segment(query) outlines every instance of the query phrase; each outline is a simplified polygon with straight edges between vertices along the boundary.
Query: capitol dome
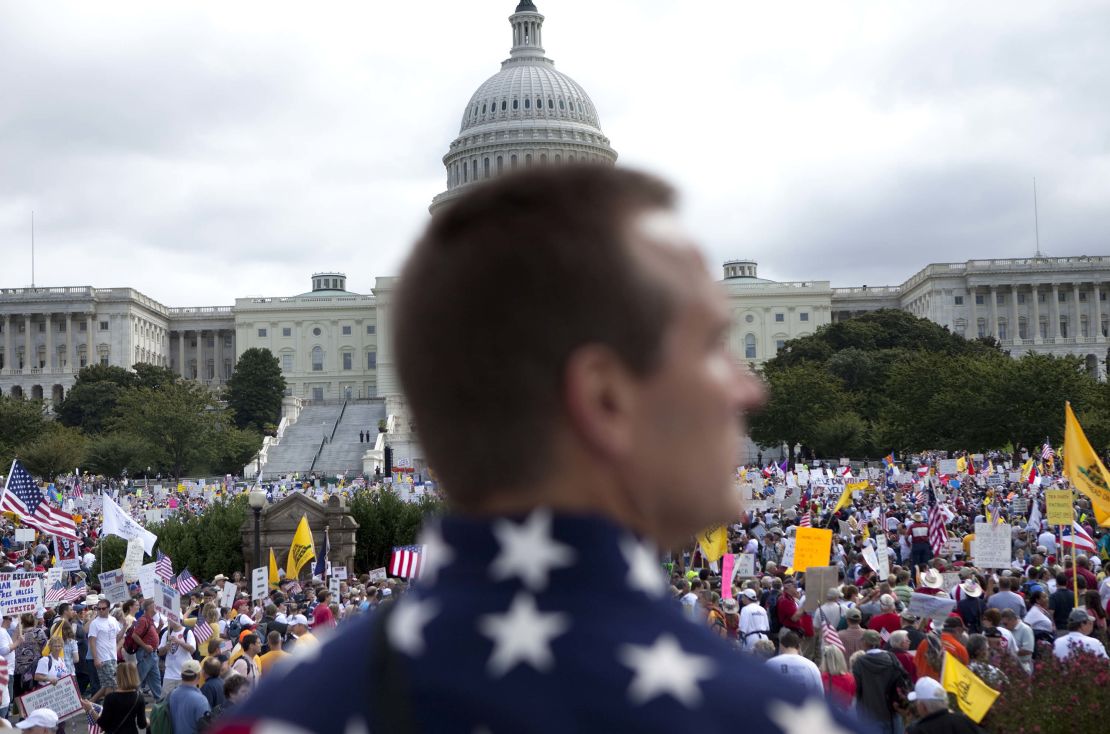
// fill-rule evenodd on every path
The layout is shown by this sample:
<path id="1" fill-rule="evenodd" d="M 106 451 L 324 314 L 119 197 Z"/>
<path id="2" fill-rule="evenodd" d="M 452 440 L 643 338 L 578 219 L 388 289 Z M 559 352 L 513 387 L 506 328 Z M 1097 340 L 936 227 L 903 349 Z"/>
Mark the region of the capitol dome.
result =
<path id="1" fill-rule="evenodd" d="M 595 106 L 579 83 L 554 68 L 554 62 L 546 57 L 542 45 L 542 26 L 544 18 L 530 0 L 522 0 L 509 18 L 513 36 L 513 46 L 500 71 L 485 81 L 472 96 L 463 112 L 459 133 L 443 159 L 447 173 L 447 190 L 435 197 L 430 208 L 432 213 L 462 192 L 466 186 L 518 167 L 579 162 L 615 163 L 617 155 L 602 131 Z"/>

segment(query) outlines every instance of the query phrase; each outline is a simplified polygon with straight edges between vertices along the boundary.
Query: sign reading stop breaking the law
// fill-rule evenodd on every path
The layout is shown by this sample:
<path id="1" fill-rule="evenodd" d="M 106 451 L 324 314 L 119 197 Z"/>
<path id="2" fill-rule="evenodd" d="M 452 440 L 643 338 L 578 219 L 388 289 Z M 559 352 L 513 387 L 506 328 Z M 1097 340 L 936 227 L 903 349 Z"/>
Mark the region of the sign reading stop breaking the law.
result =
<path id="1" fill-rule="evenodd" d="M 0 612 L 4 615 L 16 615 L 26 612 L 36 612 L 41 605 L 43 596 L 41 578 L 35 573 L 0 573 Z"/>
<path id="2" fill-rule="evenodd" d="M 84 711 L 73 676 L 67 676 L 60 679 L 54 684 L 38 688 L 19 697 L 18 701 L 24 718 L 30 712 L 41 708 L 45 708 L 55 712 L 58 716 L 59 721 L 64 721 Z"/>

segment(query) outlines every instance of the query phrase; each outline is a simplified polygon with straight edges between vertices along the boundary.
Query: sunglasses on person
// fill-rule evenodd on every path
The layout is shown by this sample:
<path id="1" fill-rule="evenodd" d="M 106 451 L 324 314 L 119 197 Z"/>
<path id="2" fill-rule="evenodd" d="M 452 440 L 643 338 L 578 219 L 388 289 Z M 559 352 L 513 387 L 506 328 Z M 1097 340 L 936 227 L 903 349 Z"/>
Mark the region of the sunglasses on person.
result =
<path id="1" fill-rule="evenodd" d="M 98 611 L 105 611 L 109 609 L 109 607 L 107 606 L 99 606 L 97 607 Z"/>

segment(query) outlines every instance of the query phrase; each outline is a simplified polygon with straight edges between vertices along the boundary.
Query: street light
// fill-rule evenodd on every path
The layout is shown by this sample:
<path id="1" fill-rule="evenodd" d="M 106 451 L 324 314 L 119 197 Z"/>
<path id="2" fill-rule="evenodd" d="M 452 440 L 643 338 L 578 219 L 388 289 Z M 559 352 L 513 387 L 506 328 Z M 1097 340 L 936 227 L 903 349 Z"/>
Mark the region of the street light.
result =
<path id="1" fill-rule="evenodd" d="M 265 492 L 258 484 L 249 492 L 248 501 L 254 513 L 254 553 L 256 565 L 253 568 L 261 567 L 262 563 L 261 558 L 260 533 L 260 515 L 267 502 L 267 497 Z"/>

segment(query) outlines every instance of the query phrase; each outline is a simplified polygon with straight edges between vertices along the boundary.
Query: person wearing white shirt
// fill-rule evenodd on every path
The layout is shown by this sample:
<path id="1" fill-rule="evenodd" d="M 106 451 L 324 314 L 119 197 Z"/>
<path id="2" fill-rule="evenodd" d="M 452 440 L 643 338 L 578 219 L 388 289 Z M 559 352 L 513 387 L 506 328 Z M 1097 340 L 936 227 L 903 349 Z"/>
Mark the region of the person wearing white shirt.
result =
<path id="1" fill-rule="evenodd" d="M 1033 674 L 1033 662 L 1032 657 L 1035 647 L 1035 638 L 1032 628 L 1027 624 L 1012 610 L 1002 610 L 1002 616 L 1001 627 L 1010 632 L 1018 661 L 1027 674 Z"/>
<path id="2" fill-rule="evenodd" d="M 1049 594 L 1044 591 L 1038 591 L 1033 594 L 1033 604 L 1029 609 L 1024 617 L 1024 621 L 1035 633 L 1036 631 L 1051 633 L 1055 631 L 1055 625 L 1048 607 Z"/>
<path id="3" fill-rule="evenodd" d="M 1055 555 L 1057 550 L 1056 537 L 1051 531 L 1047 530 L 1039 534 L 1037 541 L 1038 546 L 1044 546 L 1048 555 Z"/>
<path id="4" fill-rule="evenodd" d="M 801 655 L 800 650 L 800 639 L 797 634 L 792 631 L 787 630 L 780 636 L 780 654 L 766 661 L 768 667 L 800 684 L 809 696 L 824 697 L 824 690 L 819 668 L 811 661 Z"/>
<path id="5" fill-rule="evenodd" d="M 1098 589 L 1101 603 L 1104 608 L 1110 603 L 1110 574 L 1105 578 L 1101 583 Z"/>
<path id="6" fill-rule="evenodd" d="M 758 602 L 758 593 L 751 589 L 744 589 L 741 593 L 739 599 L 743 605 L 740 616 L 739 629 L 740 641 L 744 650 L 751 652 L 756 642 L 762 639 L 768 639 L 769 628 L 769 620 L 766 610 L 762 608 Z"/>
<path id="7" fill-rule="evenodd" d="M 1068 619 L 1068 633 L 1056 639 L 1054 645 L 1054 655 L 1059 661 L 1064 661 L 1081 650 L 1095 655 L 1104 659 L 1108 657 L 1104 646 L 1097 640 L 1090 637 L 1094 624 L 1094 618 L 1089 615 L 1085 609 L 1075 608 L 1070 613 Z"/>

